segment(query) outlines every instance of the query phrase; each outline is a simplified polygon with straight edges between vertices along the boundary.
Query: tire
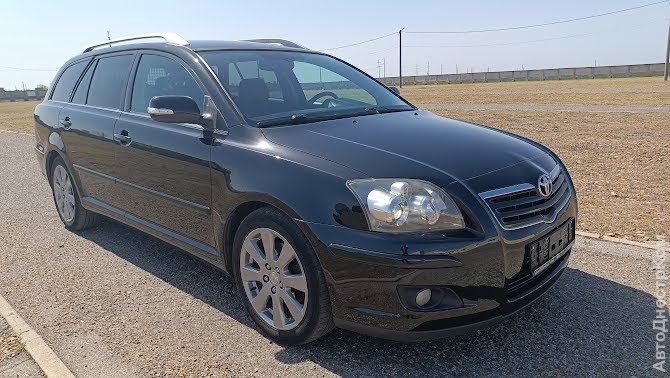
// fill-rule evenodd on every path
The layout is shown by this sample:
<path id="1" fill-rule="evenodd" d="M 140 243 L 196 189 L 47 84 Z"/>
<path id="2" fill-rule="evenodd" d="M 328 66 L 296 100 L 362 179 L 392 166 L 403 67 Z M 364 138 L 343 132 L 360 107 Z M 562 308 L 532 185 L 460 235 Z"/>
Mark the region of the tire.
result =
<path id="1" fill-rule="evenodd" d="M 304 344 L 320 338 L 334 328 L 329 296 L 325 278 L 316 254 L 307 239 L 292 219 L 277 209 L 268 206 L 254 211 L 243 220 L 236 232 L 232 257 L 234 277 L 238 291 L 247 310 L 264 335 L 279 344 Z M 268 259 L 266 244 L 272 244 L 272 258 Z"/>
<path id="2" fill-rule="evenodd" d="M 99 215 L 83 208 L 81 204 L 79 195 L 73 181 L 71 174 L 66 165 L 61 157 L 57 157 L 52 164 L 51 171 L 50 181 L 52 189 L 52 195 L 57 212 L 66 229 L 73 231 L 83 230 L 94 226 L 98 224 L 100 220 Z"/>

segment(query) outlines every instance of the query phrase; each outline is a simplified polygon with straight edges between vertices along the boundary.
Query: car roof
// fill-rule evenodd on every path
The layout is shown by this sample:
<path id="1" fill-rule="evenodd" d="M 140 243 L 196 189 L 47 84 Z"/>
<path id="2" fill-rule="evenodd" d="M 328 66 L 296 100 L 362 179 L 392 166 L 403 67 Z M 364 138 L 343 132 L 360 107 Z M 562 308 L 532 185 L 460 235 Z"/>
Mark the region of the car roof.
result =
<path id="1" fill-rule="evenodd" d="M 209 40 L 191 40 L 186 47 L 195 51 L 212 50 L 224 50 L 228 49 L 233 50 L 277 50 L 300 51 L 305 51 L 309 49 L 299 48 L 282 45 L 278 43 L 269 42 L 239 41 Z"/>
<path id="2" fill-rule="evenodd" d="M 186 40 L 172 33 L 167 33 L 168 38 L 176 39 L 176 43 L 166 38 L 166 42 L 153 42 L 155 41 L 137 42 L 133 40 L 145 38 L 160 38 L 164 35 L 160 33 L 146 35 L 123 37 L 117 40 L 108 41 L 115 44 L 106 47 L 106 43 L 98 43 L 88 47 L 81 53 L 69 59 L 61 68 L 59 72 L 63 70 L 68 66 L 78 61 L 94 57 L 99 55 L 136 50 L 153 50 L 177 53 L 176 52 L 185 50 L 193 52 L 223 50 L 256 50 L 285 51 L 323 53 L 311 50 L 293 42 L 281 39 L 261 39 L 238 41 L 216 40 Z M 122 43 L 116 45 L 120 40 Z"/>

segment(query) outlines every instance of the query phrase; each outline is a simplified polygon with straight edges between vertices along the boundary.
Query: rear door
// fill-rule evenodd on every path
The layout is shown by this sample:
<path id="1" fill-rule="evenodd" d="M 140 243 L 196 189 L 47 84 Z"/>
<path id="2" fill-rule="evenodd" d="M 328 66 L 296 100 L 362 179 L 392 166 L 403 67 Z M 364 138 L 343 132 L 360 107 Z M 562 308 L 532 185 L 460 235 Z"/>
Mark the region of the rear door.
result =
<path id="1" fill-rule="evenodd" d="M 179 58 L 157 52 L 145 52 L 140 55 L 129 86 L 130 98 L 126 106 L 128 111 L 123 113 L 116 124 L 115 133 L 126 140 L 120 142 L 121 147 L 117 149 L 116 159 L 118 170 L 119 195 L 123 200 L 119 207 L 126 212 L 176 234 L 172 236 L 211 253 L 215 253 L 211 212 L 210 151 L 210 140 L 203 137 L 203 129 L 200 125 L 163 123 L 152 120 L 147 112 L 150 99 L 155 96 L 166 95 L 181 95 L 193 98 L 202 111 L 205 93 L 204 87 L 189 67 Z"/>
<path id="2" fill-rule="evenodd" d="M 62 109 L 68 102 L 76 85 L 91 59 L 89 58 L 73 63 L 64 69 L 54 82 L 54 86 L 48 98 L 37 106 L 35 110 L 35 121 L 37 126 L 36 131 L 36 141 L 38 146 L 48 146 L 50 135 L 52 131 L 63 133 L 65 129 L 61 123 L 59 116 Z M 56 148 L 63 148 L 61 145 Z M 51 172 L 46 172 L 48 176 Z"/>
<path id="3" fill-rule="evenodd" d="M 114 151 L 117 145 L 114 139 L 114 126 L 121 113 L 128 79 L 135 53 L 125 53 L 105 55 L 95 59 L 89 66 L 73 94 L 71 102 L 61 110 L 60 118 L 65 130 L 63 136 L 69 158 L 79 178 L 81 194 L 85 201 L 97 200 L 99 205 L 110 205 L 118 208 L 119 200 L 114 186 L 115 166 Z"/>

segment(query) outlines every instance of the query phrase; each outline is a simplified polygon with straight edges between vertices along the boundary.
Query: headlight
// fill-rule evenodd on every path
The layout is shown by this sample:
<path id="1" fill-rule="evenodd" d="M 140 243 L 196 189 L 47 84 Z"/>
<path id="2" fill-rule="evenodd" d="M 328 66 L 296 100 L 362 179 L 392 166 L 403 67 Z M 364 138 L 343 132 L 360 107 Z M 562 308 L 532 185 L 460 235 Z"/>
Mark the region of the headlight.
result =
<path id="1" fill-rule="evenodd" d="M 395 233 L 436 231 L 454 229 L 463 229 L 465 226 L 463 218 L 452 198 L 441 189 L 431 183 L 419 180 L 383 179 L 362 179 L 348 181 L 347 185 L 357 198 L 365 211 L 371 231 Z"/>

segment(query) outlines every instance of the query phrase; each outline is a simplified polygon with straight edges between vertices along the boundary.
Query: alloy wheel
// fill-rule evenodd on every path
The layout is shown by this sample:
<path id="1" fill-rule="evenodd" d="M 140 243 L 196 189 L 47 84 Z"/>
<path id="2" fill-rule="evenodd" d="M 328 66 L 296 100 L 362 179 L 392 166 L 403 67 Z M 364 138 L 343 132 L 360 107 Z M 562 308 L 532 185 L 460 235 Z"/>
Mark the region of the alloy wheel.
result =
<path id="1" fill-rule="evenodd" d="M 75 196 L 72 181 L 66 169 L 61 165 L 57 165 L 53 174 L 53 193 L 57 208 L 60 215 L 66 223 L 72 222 L 75 216 Z"/>
<path id="2" fill-rule="evenodd" d="M 257 228 L 248 234 L 242 246 L 240 260 L 240 274 L 243 287 L 252 307 L 256 313 L 264 322 L 278 330 L 290 330 L 299 325 L 305 314 L 309 297 L 305 272 L 299 258 L 294 249 L 287 240 L 274 230 L 267 228 Z"/>

